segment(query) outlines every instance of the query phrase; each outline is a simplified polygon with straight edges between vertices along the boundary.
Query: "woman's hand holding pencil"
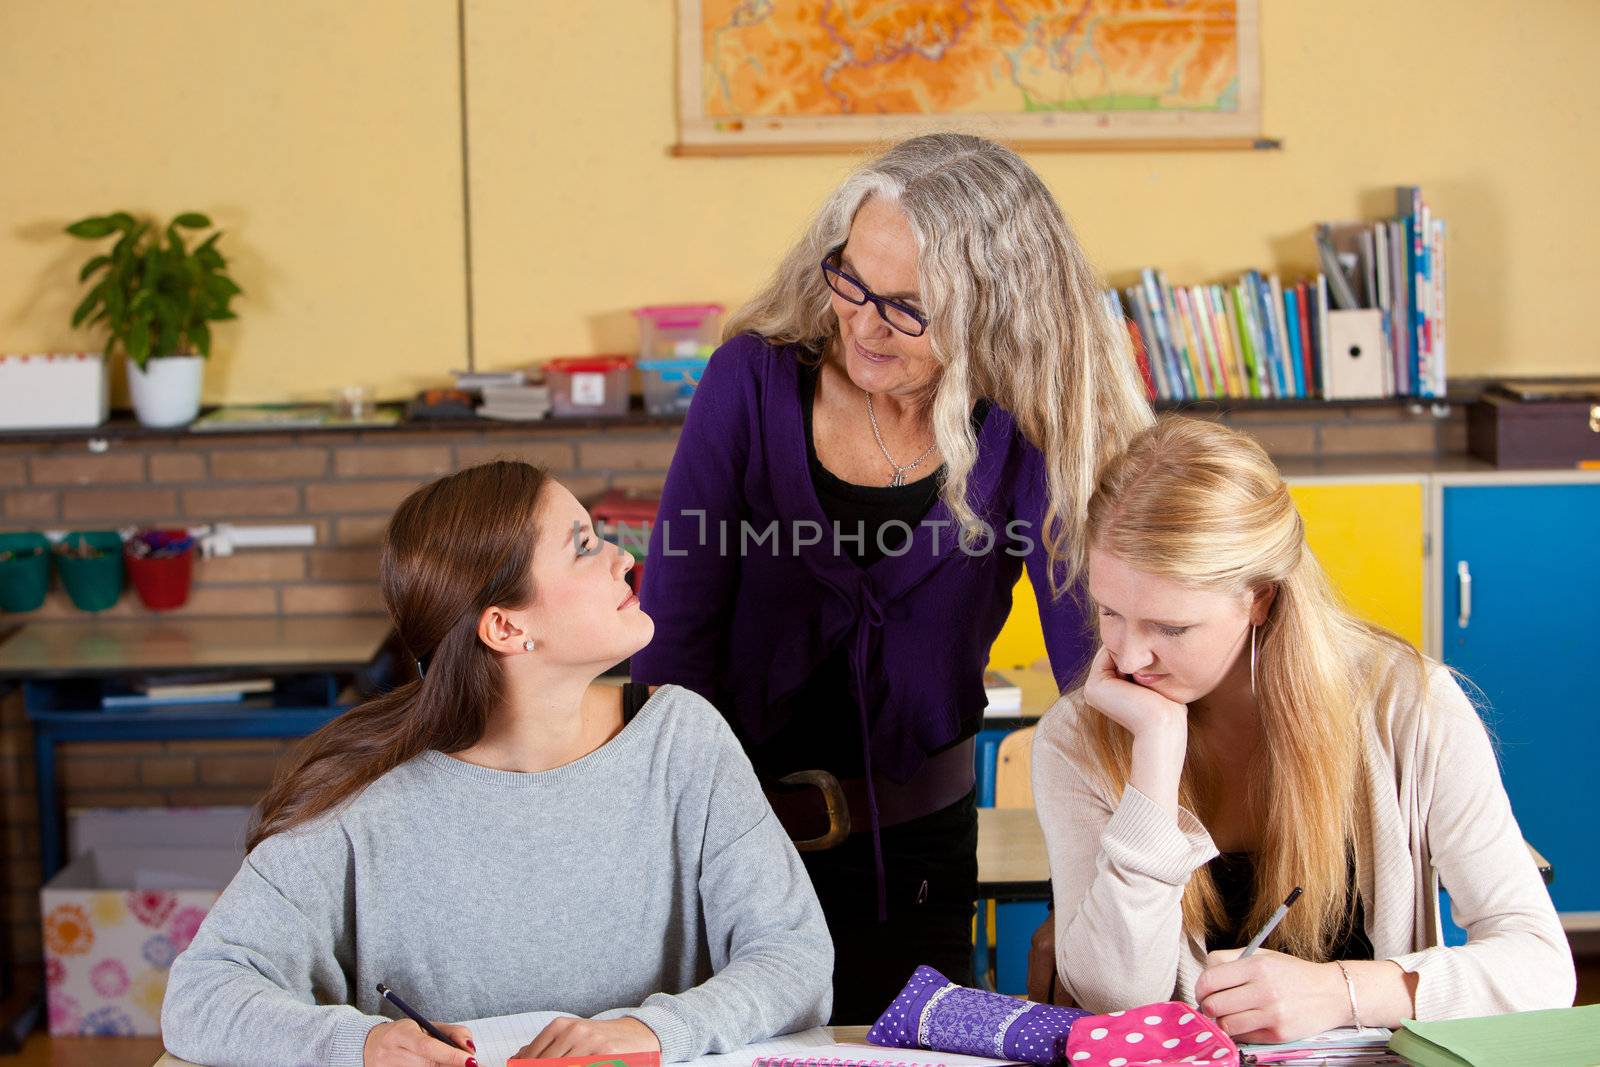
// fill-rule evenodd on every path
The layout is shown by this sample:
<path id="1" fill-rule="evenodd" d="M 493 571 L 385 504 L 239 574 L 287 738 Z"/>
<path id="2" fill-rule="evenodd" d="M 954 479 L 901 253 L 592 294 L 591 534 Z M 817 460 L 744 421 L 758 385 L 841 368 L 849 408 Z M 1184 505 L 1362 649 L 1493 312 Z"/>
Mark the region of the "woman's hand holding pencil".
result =
<path id="1" fill-rule="evenodd" d="M 476 1067 L 470 1032 L 465 1027 L 446 1024 L 433 1024 L 451 1040 L 449 1044 L 427 1034 L 416 1022 L 408 1019 L 382 1023 L 368 1032 L 363 1053 L 364 1067 L 427 1067 L 432 1064 L 441 1067 Z"/>
<path id="2" fill-rule="evenodd" d="M 470 1030 L 464 1026 L 431 1022 L 424 1017 L 384 983 L 378 983 L 377 993 L 408 1018 L 378 1025 L 368 1032 L 363 1051 L 364 1067 L 478 1067 L 474 1054 L 476 1050 Z"/>

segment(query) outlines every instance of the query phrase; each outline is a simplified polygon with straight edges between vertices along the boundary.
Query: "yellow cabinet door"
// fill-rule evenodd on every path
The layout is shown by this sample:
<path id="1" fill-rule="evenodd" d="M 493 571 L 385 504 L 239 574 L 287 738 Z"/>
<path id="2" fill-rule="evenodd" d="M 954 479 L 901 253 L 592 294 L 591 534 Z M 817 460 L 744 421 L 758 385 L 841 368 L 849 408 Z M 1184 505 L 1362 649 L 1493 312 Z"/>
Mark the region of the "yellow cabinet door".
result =
<path id="1" fill-rule="evenodd" d="M 1420 480 L 1389 482 L 1291 482 L 1290 491 L 1303 518 L 1309 546 L 1356 614 L 1392 631 L 1421 648 L 1424 638 L 1424 485 Z"/>
<path id="2" fill-rule="evenodd" d="M 1420 480 L 1389 482 L 1291 482 L 1291 492 L 1305 522 L 1308 544 L 1357 614 L 1423 647 L 1424 518 L 1424 485 Z M 1014 589 L 1012 611 L 991 649 L 989 668 L 1002 671 L 1032 664 L 1046 655 L 1034 591 L 1025 572 Z"/>

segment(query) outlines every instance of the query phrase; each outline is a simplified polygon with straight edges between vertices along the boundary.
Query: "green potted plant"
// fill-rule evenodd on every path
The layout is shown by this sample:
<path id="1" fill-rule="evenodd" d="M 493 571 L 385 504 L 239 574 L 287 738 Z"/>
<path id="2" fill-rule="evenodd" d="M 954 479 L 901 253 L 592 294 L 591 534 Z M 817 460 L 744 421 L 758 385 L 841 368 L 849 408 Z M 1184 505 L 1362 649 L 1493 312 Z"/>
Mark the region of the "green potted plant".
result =
<path id="1" fill-rule="evenodd" d="M 120 234 L 111 249 L 88 260 L 80 272 L 80 281 L 93 284 L 72 316 L 72 326 L 103 324 L 108 332 L 107 355 L 120 345 L 127 357 L 129 385 L 137 418 L 146 426 L 173 426 L 187 424 L 198 413 L 203 359 L 211 354 L 210 322 L 235 319 L 228 303 L 243 291 L 227 274 L 227 263 L 217 247 L 220 230 L 190 249 L 179 230 L 204 230 L 213 225 L 207 216 L 193 212 L 178 214 L 163 231 L 125 211 L 82 219 L 65 228 L 68 234 L 93 241 Z"/>

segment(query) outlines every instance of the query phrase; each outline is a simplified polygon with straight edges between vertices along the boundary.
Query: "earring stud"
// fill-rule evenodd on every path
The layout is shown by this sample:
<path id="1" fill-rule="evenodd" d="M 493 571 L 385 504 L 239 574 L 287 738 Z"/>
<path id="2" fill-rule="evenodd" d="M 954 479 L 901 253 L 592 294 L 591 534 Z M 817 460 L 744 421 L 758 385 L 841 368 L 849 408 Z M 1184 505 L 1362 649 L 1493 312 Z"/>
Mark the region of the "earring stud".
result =
<path id="1" fill-rule="evenodd" d="M 535 641 L 530 637 L 523 642 L 523 647 L 525 651 L 534 652 L 537 646 Z"/>

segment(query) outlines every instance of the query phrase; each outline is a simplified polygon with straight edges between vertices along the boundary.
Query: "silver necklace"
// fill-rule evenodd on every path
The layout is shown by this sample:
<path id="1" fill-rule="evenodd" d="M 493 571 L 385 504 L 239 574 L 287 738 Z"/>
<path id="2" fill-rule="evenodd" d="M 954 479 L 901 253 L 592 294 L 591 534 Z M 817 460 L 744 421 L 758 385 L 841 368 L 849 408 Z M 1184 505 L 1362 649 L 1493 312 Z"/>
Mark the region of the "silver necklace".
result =
<path id="1" fill-rule="evenodd" d="M 866 396 L 869 418 L 874 436 L 880 450 L 893 471 L 890 487 L 900 487 L 905 485 L 905 474 L 920 465 L 934 450 L 937 445 L 937 439 L 914 461 L 905 465 L 897 465 L 885 446 L 874 412 L 872 394 L 867 392 Z"/>

